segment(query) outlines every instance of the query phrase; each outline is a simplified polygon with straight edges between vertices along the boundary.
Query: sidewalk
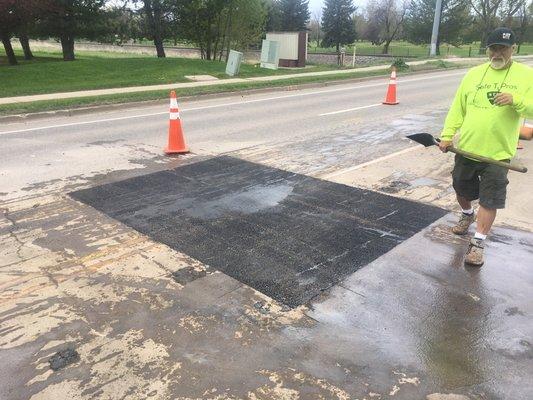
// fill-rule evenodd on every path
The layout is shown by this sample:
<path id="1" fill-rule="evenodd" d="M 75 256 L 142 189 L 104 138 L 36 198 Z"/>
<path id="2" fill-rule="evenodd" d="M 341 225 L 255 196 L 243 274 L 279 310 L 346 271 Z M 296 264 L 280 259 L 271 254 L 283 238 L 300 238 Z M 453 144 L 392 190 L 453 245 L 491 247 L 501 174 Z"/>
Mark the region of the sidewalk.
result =
<path id="1" fill-rule="evenodd" d="M 145 86 L 116 88 L 92 90 L 46 94 L 22 96 L 0 98 L 0 105 L 19 103 L 25 103 L 39 101 L 89 97 L 129 93 L 176 89 L 181 89 L 195 87 L 202 87 L 218 85 L 229 85 L 239 83 L 264 82 L 267 81 L 280 81 L 297 78 L 349 74 L 356 72 L 367 72 L 380 70 L 384 70 L 389 67 L 385 65 L 375 66 L 353 69 L 313 72 L 273 76 L 267 76 L 248 78 L 234 78 L 219 80 L 199 82 L 173 83 L 169 84 Z M 455 62 L 475 61 L 481 59 L 465 58 L 446 59 L 446 61 Z M 423 60 L 407 62 L 411 66 L 424 64 L 431 60 Z"/>

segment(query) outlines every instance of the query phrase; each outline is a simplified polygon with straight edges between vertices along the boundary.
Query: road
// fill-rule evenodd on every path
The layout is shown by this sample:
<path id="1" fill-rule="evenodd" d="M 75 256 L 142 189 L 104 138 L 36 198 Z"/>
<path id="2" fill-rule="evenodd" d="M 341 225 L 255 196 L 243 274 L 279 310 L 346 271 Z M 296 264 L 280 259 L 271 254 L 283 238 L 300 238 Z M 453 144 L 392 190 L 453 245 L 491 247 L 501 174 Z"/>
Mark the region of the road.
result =
<path id="1" fill-rule="evenodd" d="M 464 71 L 454 71 L 407 77 L 400 81 L 400 105 L 395 107 L 381 106 L 386 90 L 386 80 L 381 79 L 360 83 L 291 92 L 279 92 L 240 96 L 232 96 L 218 99 L 180 102 L 180 109 L 187 142 L 194 154 L 218 154 L 264 144 L 273 144 L 307 138 L 353 133 L 361 130 L 362 123 L 370 129 L 389 124 L 407 114 L 425 114 L 445 109 Z M 168 115 L 166 104 L 143 108 L 139 107 L 101 114 L 33 121 L 22 124 L 6 124 L 0 128 L 0 144 L 5 151 L 2 166 L 1 187 L 12 193 L 34 184 L 81 175 L 85 176 L 130 167 L 130 160 L 151 159 L 161 154 L 160 150 L 165 144 L 168 127 Z M 368 106 L 372 107 L 329 115 L 321 114 Z M 33 174 L 26 174 L 30 168 Z"/>
<path id="2" fill-rule="evenodd" d="M 533 243 L 533 221 L 529 213 L 531 176 L 511 174 L 510 207 L 501 214 L 487 249 L 487 262 L 481 270 L 466 269 L 461 261 L 469 239 L 451 236 L 454 202 L 449 177 L 452 156 L 411 144 L 404 135 L 415 132 L 438 132 L 465 69 L 399 77 L 398 106 L 381 105 L 389 80 L 382 78 L 309 89 L 267 92 L 178 101 L 189 155 L 173 157 L 162 155 L 168 129 L 168 103 L 137 105 L 112 111 L 3 124 L 0 128 L 0 288 L 0 381 L 0 399 L 96 398 L 279 399 L 528 399 L 531 393 L 533 323 L 531 254 Z M 78 355 L 61 359 L 59 368 L 50 369 L 50 357 L 68 348 Z M 295 275 L 299 280 L 298 301 L 283 303 Z M 517 159 L 531 168 L 533 147 L 528 142 Z M 252 273 L 236 260 L 247 260 L 256 267 Z M 357 255 L 365 253 L 363 266 Z"/>

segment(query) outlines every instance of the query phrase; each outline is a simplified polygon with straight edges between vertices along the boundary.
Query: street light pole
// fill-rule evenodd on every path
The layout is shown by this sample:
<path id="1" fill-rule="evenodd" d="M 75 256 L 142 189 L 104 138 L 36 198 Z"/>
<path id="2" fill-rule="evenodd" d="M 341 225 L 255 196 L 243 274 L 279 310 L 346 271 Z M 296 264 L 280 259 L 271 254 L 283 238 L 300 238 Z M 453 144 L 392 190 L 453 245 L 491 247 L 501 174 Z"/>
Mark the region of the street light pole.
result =
<path id="1" fill-rule="evenodd" d="M 441 18 L 442 4 L 442 0 L 437 0 L 436 3 L 435 13 L 431 42 L 431 47 L 430 56 L 434 57 L 436 54 L 437 45 L 439 32 L 439 27 Z"/>

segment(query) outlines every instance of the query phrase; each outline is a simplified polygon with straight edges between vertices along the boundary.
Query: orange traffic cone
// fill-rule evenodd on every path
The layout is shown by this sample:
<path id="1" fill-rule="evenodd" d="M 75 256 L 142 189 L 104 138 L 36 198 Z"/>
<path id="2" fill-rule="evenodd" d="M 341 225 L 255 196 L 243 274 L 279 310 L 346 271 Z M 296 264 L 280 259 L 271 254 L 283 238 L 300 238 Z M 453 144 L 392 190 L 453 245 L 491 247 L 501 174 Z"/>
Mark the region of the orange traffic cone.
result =
<path id="1" fill-rule="evenodd" d="M 188 153 L 189 151 L 185 145 L 177 101 L 176 95 L 175 91 L 171 91 L 170 96 L 170 119 L 169 123 L 168 146 L 164 150 L 166 154 L 173 154 Z"/>
<path id="2" fill-rule="evenodd" d="M 396 70 L 393 66 L 392 70 L 389 84 L 387 93 L 386 98 L 383 104 L 388 105 L 394 105 L 399 104 L 399 103 L 396 98 Z"/>
<path id="3" fill-rule="evenodd" d="M 533 138 L 533 126 L 524 123 L 524 124 L 520 129 L 520 134 L 519 139 L 530 140 Z M 521 140 L 519 140 L 517 145 L 517 149 L 522 149 L 524 148 L 520 141 Z"/>

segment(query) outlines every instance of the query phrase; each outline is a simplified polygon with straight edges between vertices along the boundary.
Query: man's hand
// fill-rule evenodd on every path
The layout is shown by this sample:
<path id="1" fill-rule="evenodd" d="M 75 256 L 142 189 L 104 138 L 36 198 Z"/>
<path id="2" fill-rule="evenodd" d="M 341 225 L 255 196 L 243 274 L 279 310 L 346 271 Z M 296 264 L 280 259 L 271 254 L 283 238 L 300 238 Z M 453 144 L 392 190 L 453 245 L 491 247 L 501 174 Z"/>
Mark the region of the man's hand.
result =
<path id="1" fill-rule="evenodd" d="M 509 93 L 499 93 L 495 96 L 494 100 L 494 104 L 498 106 L 511 105 L 513 105 L 513 95 Z"/>
<path id="2" fill-rule="evenodd" d="M 447 141 L 441 140 L 439 143 L 439 147 L 442 152 L 446 153 L 448 151 L 448 147 L 452 146 L 452 141 Z"/>

